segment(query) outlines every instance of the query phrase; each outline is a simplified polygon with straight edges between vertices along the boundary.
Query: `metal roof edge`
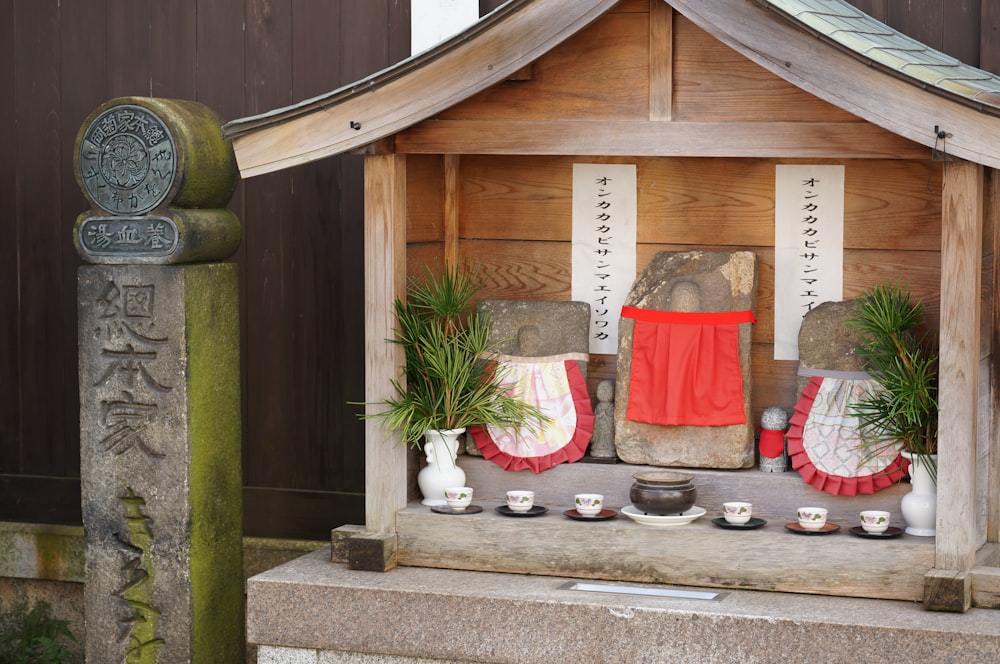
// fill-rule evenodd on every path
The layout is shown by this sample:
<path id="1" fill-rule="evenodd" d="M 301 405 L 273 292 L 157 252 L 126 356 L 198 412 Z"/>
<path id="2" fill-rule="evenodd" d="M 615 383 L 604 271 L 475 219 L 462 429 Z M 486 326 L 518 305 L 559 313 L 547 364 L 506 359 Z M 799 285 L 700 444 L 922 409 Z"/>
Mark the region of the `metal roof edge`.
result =
<path id="1" fill-rule="evenodd" d="M 937 50 L 885 24 L 843 0 L 753 0 L 758 4 L 773 11 L 784 19 L 800 27 L 819 39 L 833 45 L 873 67 L 907 82 L 923 90 L 936 93 L 985 113 L 1000 116 L 1000 77 Z"/>

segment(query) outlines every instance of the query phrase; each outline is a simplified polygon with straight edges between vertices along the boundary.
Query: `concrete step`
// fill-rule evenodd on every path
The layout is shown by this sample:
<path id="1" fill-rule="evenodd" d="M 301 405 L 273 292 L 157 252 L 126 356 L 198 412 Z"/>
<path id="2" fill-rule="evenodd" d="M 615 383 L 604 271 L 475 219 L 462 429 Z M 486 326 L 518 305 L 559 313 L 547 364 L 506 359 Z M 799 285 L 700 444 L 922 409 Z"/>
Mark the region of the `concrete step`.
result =
<path id="1" fill-rule="evenodd" d="M 740 590 L 721 590 L 712 600 L 631 593 L 653 589 L 706 591 L 702 588 L 629 583 L 614 592 L 568 589 L 580 579 L 542 576 L 403 567 L 385 573 L 353 571 L 343 564 L 331 563 L 329 546 L 248 579 L 248 642 L 258 645 L 259 664 L 286 664 L 294 662 L 350 662 L 408 664 L 415 662 L 483 662 L 529 664 L 635 663 L 658 662 L 711 664 L 716 662 L 771 663 L 939 662 L 990 663 L 1000 661 L 1000 614 L 991 609 L 974 609 L 964 614 L 927 612 L 920 603 Z"/>

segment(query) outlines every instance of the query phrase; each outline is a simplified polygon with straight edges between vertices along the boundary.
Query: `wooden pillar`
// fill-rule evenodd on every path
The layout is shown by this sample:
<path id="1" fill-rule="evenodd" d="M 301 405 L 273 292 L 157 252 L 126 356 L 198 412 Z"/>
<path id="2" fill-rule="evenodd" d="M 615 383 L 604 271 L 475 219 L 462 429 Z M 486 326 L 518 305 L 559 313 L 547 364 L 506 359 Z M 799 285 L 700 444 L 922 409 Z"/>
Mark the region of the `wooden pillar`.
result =
<path id="1" fill-rule="evenodd" d="M 662 0 L 650 0 L 649 22 L 650 68 L 649 112 L 651 120 L 668 121 L 672 119 L 673 29 L 673 8 Z"/>
<path id="2" fill-rule="evenodd" d="M 364 273 L 365 297 L 365 396 L 366 402 L 378 402 L 392 395 L 391 379 L 400 378 L 404 361 L 402 349 L 398 345 L 385 342 L 394 336 L 394 299 L 404 294 L 406 282 L 406 155 L 376 154 L 365 157 L 365 216 L 364 239 L 365 265 Z M 365 424 L 365 479 L 366 532 L 390 535 L 395 535 L 395 513 L 407 504 L 407 449 L 396 433 L 385 429 L 378 420 L 367 420 Z"/>
<path id="3" fill-rule="evenodd" d="M 459 177 L 460 159 L 459 155 L 453 154 L 445 154 L 444 159 L 444 255 L 446 264 L 454 266 L 458 264 L 460 256 L 459 240 L 460 206 L 460 181 Z"/>
<path id="4" fill-rule="evenodd" d="M 971 605 L 970 571 L 975 563 L 976 543 L 976 484 L 978 377 L 980 354 L 981 286 L 983 209 L 983 166 L 968 162 L 950 162 L 945 170 L 942 203 L 942 238 L 939 401 L 938 507 L 935 569 L 927 576 L 925 584 L 925 606 L 931 610 L 966 611 Z"/>
<path id="5" fill-rule="evenodd" d="M 991 270 L 989 274 L 992 281 L 991 320 L 988 367 L 990 372 L 990 404 L 988 456 L 989 465 L 987 500 L 987 541 L 994 543 L 1000 542 L 1000 288 L 997 283 L 1000 278 L 1000 171 L 988 168 L 986 175 L 984 214 L 985 227 L 990 233 L 986 240 L 991 258 Z"/>

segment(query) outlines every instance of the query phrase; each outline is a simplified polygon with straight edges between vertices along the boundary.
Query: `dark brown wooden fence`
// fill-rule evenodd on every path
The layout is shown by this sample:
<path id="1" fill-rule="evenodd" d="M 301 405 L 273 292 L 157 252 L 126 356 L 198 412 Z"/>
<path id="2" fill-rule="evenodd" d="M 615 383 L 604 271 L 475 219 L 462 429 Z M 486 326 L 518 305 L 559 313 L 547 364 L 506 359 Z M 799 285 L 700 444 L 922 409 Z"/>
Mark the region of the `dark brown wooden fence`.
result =
<path id="1" fill-rule="evenodd" d="M 76 255 L 69 235 L 75 218 L 86 206 L 72 174 L 73 141 L 82 122 L 93 109 L 110 98 L 133 95 L 194 99 L 213 107 L 225 121 L 270 110 L 337 88 L 404 59 L 409 52 L 409 0 L 6 0 L 0 4 L 0 223 L 4 236 L 0 251 L 0 520 L 80 523 L 79 452 L 76 340 Z M 244 239 L 235 259 L 242 268 L 242 305 L 245 531 L 249 535 L 322 539 L 338 524 L 363 522 L 364 449 L 361 426 L 348 402 L 363 398 L 362 173 L 359 157 L 345 156 L 246 181 L 238 189 L 230 206 L 243 221 Z M 991 70 L 1000 71 L 1000 9 L 995 1 L 858 0 L 853 4 L 939 49 Z M 482 14 L 501 4 L 501 0 L 480 0 Z"/>
<path id="2" fill-rule="evenodd" d="M 288 0 L 15 0 L 0 3 L 0 92 L 0 213 L 6 238 L 0 247 L 0 445 L 0 519 L 79 523 L 79 454 L 75 303 L 77 258 L 70 239 L 73 220 L 86 206 L 72 175 L 74 137 L 87 114 L 106 100 L 127 94 L 196 99 L 215 109 L 223 119 L 239 118 L 292 103 L 352 82 L 409 55 L 409 3 L 387 0 L 298 1 Z M 243 221 L 244 239 L 235 260 L 242 265 L 242 309 L 245 512 L 247 534 L 321 538 L 340 523 L 363 523 L 363 431 L 347 401 L 363 399 L 361 246 L 362 184 L 359 158 L 341 157 L 242 183 L 230 205 Z"/>
<path id="3" fill-rule="evenodd" d="M 848 0 L 851 4 L 881 21 L 910 36 L 936 49 L 949 54 L 965 62 L 996 73 L 1000 70 L 1000 37 L 996 34 L 1000 24 L 1000 3 L 995 0 L 951 0 L 944 2 L 937 0 Z"/>

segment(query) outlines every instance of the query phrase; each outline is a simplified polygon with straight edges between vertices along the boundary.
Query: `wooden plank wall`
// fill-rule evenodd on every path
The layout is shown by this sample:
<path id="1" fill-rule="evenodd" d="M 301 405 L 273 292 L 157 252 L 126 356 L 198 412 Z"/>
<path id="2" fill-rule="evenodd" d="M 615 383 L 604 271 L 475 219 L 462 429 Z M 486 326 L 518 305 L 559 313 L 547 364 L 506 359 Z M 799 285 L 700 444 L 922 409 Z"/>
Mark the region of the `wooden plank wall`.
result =
<path id="1" fill-rule="evenodd" d="M 0 13 L 0 219 L 5 236 L 0 246 L 0 475 L 0 520 L 79 523 L 79 451 L 76 364 L 76 257 L 68 236 L 74 219 L 86 206 L 72 175 L 72 151 L 76 133 L 86 116 L 102 102 L 120 95 L 150 95 L 195 99 L 212 107 L 227 121 L 301 100 L 373 73 L 409 55 L 408 0 L 337 0 L 309 3 L 286 0 L 78 0 L 1 0 Z M 345 401 L 362 398 L 361 257 L 361 166 L 359 157 L 347 156 L 242 183 L 230 206 L 244 222 L 244 240 L 236 258 L 243 272 L 244 454 L 248 534 L 324 538 L 332 525 L 362 522 L 363 456 L 362 428 Z M 1000 12 L 992 2 L 858 2 L 892 25 L 932 26 L 923 38 L 946 51 L 977 43 L 982 66 L 1000 72 Z M 560 259 L 546 251 L 562 241 L 535 237 L 521 247 L 537 264 L 501 273 L 512 291 L 559 297 L 568 290 L 568 277 L 555 267 Z M 689 206 L 693 219 L 717 206 L 728 223 L 741 228 L 756 202 L 741 183 L 733 199 L 703 199 L 684 205 L 657 188 L 644 195 L 651 210 Z M 935 203 L 922 192 L 893 191 L 892 171 L 866 173 L 849 164 L 849 177 L 859 183 L 873 176 L 881 185 L 851 193 L 850 204 L 875 217 L 888 196 L 921 209 Z M 476 179 L 491 190 L 462 201 L 469 209 L 494 204 L 550 209 L 558 180 L 544 184 L 538 201 L 505 202 L 496 192 L 497 175 L 483 172 Z M 854 260 L 853 287 L 858 288 L 875 259 Z M 497 228 L 474 240 L 481 253 L 498 243 Z M 618 7 L 623 12 L 646 12 L 648 0 L 627 0 Z M 644 247 L 676 242 L 662 229 L 655 231 Z M 882 244 L 852 247 L 851 252 L 875 257 Z M 435 244 L 426 244 L 410 258 L 436 256 Z M 480 0 L 481 13 L 497 8 L 503 0 Z M 889 242 L 893 224 L 883 223 L 879 243 Z M 427 209 L 424 227 L 443 215 Z M 942 22 L 943 6 L 962 5 Z M 756 179 L 764 178 L 771 165 L 761 162 Z M 476 163 L 463 158 L 460 165 L 474 174 Z M 895 238 L 917 242 L 902 227 Z M 769 371 L 758 362 L 754 371 L 762 380 Z"/>
<path id="2" fill-rule="evenodd" d="M 391 65 L 409 55 L 409 4 L 388 0 L 341 0 L 311 4 L 282 0 L 86 0 L 68 3 L 55 0 L 6 0 L 0 3 L 0 92 L 0 212 L 6 240 L 0 244 L 0 373 L 0 520 L 80 523 L 79 454 L 75 301 L 77 257 L 69 237 L 74 219 L 86 206 L 73 177 L 72 154 L 76 133 L 87 115 L 105 100 L 124 95 L 150 95 L 200 100 L 226 120 L 266 111 L 322 93 Z M 361 157 L 347 155 L 241 184 L 230 205 L 243 222 L 244 238 L 235 260 L 241 264 L 246 534 L 324 539 L 335 525 L 364 522 L 364 429 L 349 401 L 363 400 L 362 179 Z"/>
<path id="3" fill-rule="evenodd" d="M 637 267 L 640 272 L 657 251 L 753 249 L 760 258 L 760 282 L 752 359 L 754 417 L 768 406 L 792 407 L 797 399 L 796 362 L 773 360 L 774 208 L 774 172 L 777 163 L 802 163 L 797 160 L 578 156 L 502 156 L 469 154 L 460 158 L 459 251 L 464 259 L 481 263 L 493 272 L 487 295 L 505 299 L 569 300 L 571 282 L 571 181 L 573 163 L 634 163 L 638 174 L 638 228 Z M 928 328 L 936 330 L 939 310 L 941 224 L 941 165 L 928 157 L 922 160 L 888 159 L 835 161 L 846 166 L 844 297 L 852 297 L 878 282 L 891 281 L 908 286 L 927 306 Z M 530 120 L 544 126 L 545 118 L 588 117 L 613 109 L 626 119 L 642 119 L 646 111 L 648 46 L 626 36 L 644 33 L 647 17 L 637 10 L 648 3 L 619 4 L 618 10 L 535 62 L 530 83 L 507 82 L 450 109 L 442 118 L 487 120 L 498 104 L 506 121 Z M 789 85 L 716 41 L 679 15 L 674 21 L 672 119 L 754 123 L 765 132 L 768 120 L 858 123 L 858 119 Z M 408 183 L 410 256 L 411 269 L 428 260 L 439 260 L 445 233 L 440 226 L 441 157 L 410 155 L 411 179 Z M 615 356 L 594 356 L 588 376 L 592 395 L 597 381 L 615 376 Z M 608 74 L 587 57 L 610 44 L 618 44 L 602 62 L 614 71 L 614 86 L 601 85 Z M 621 105 L 619 90 L 639 90 L 641 94 Z M 564 75 L 571 61 L 573 76 Z"/>
<path id="4" fill-rule="evenodd" d="M 773 193 L 775 160 L 637 158 L 625 159 L 554 157 L 488 157 L 465 155 L 460 163 L 462 184 L 460 245 L 462 256 L 494 271 L 488 294 L 505 299 L 570 300 L 571 216 L 571 179 L 573 162 L 636 163 L 639 178 L 637 267 L 641 271 L 658 250 L 753 250 L 760 256 L 761 281 L 753 339 L 754 413 L 770 405 L 789 407 L 795 403 L 795 362 L 771 360 L 773 337 Z M 846 162 L 845 257 L 845 297 L 858 296 L 863 289 L 886 279 L 909 284 L 914 295 L 928 304 L 927 319 L 936 328 L 940 274 L 940 193 L 926 190 L 930 164 L 888 160 L 851 160 Z M 614 357 L 598 356 L 591 360 L 590 382 L 614 376 Z M 440 246 L 422 243 L 409 254 L 412 265 L 439 258 Z M 432 238 L 437 229 L 420 222 L 430 216 L 422 213 L 410 216 L 411 237 Z M 412 180 L 407 184 L 410 201 L 420 197 Z"/>

